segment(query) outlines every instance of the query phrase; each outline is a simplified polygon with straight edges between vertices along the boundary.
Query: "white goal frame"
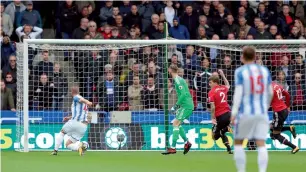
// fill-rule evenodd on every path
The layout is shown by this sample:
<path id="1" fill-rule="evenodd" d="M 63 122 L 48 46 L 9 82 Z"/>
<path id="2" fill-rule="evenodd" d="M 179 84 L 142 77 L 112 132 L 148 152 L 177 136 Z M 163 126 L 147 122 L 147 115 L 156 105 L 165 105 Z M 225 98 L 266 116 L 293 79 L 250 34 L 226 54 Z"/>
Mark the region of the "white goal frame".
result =
<path id="1" fill-rule="evenodd" d="M 56 44 L 61 45 L 65 44 L 74 45 L 112 45 L 117 44 L 146 45 L 158 45 L 156 44 L 165 45 L 182 44 L 186 45 L 190 44 L 195 45 L 220 45 L 218 44 L 227 45 L 304 45 L 305 46 L 300 47 L 300 52 L 306 52 L 306 40 L 88 40 L 80 39 L 76 40 L 68 39 L 70 40 L 60 39 L 25 39 L 23 42 L 23 76 L 28 76 L 28 52 L 29 44 L 47 44 L 52 45 Z M 29 144 L 28 139 L 29 139 L 28 135 L 29 131 L 29 100 L 28 102 L 29 91 L 27 86 L 29 82 L 29 77 L 23 77 L 23 107 L 22 111 L 24 116 L 23 119 L 23 129 L 24 135 L 23 142 L 24 140 L 23 148 L 23 152 L 29 152 Z M 241 51 L 241 49 L 237 49 L 237 51 Z"/>

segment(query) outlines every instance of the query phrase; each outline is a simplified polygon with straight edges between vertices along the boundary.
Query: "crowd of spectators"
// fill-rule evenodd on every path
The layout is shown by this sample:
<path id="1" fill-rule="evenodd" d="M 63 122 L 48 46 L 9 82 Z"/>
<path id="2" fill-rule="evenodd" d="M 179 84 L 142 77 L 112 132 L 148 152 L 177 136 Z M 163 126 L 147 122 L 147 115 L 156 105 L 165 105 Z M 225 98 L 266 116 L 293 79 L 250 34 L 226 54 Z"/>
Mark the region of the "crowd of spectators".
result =
<path id="1" fill-rule="evenodd" d="M 54 38 L 59 39 L 162 39 L 168 34 L 171 38 L 189 40 L 213 40 L 226 39 L 230 40 L 273 39 L 306 39 L 306 33 L 306 3 L 295 0 L 263 1 L 193 1 L 137 1 L 133 2 L 128 0 L 118 1 L 36 1 L 32 1 L 9 0 L 1 2 L 1 60 L 2 80 L 1 84 L 2 104 L 1 109 L 10 110 L 15 110 L 17 73 L 16 64 L 16 43 L 21 42 L 25 39 L 44 39 L 48 32 L 54 31 Z M 120 50 L 109 50 L 97 51 L 82 50 L 75 52 L 66 51 L 60 61 L 71 60 L 74 64 L 76 82 L 80 84 L 81 94 L 95 103 L 96 109 L 108 111 L 117 110 L 160 110 L 164 108 L 164 89 L 168 90 L 169 102 L 169 107 L 175 103 L 175 93 L 171 79 L 167 80 L 164 74 L 165 60 L 180 67 L 180 76 L 184 77 L 189 85 L 197 110 L 206 110 L 207 94 L 209 90 L 207 81 L 208 77 L 219 69 L 223 70 L 232 87 L 229 93 L 229 102 L 232 98 L 234 75 L 235 69 L 240 66 L 240 53 L 226 51 L 221 49 L 204 47 L 192 45 L 170 45 L 167 50 L 162 46 L 133 47 Z M 40 50 L 29 48 L 29 73 L 31 90 L 29 90 L 30 96 L 30 109 L 47 109 L 62 110 L 64 98 L 68 95 L 68 85 L 67 74 L 62 73 L 62 65 L 53 59 L 54 55 L 46 49 Z M 258 52 L 256 63 L 267 66 L 272 73 L 273 79 L 289 91 L 292 97 L 292 109 L 297 110 L 306 110 L 305 55 L 287 51 L 278 52 Z M 40 59 L 35 59 L 38 52 Z M 167 81 L 168 89 L 164 87 Z M 283 45 L 282 49 L 289 48 Z"/>

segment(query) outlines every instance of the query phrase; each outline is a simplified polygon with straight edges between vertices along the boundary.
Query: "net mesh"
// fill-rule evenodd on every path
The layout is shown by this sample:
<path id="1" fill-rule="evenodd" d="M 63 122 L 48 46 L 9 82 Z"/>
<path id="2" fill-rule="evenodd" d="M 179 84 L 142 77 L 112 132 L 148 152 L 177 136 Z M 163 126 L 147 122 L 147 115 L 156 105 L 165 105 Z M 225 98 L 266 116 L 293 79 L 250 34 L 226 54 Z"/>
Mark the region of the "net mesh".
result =
<path id="1" fill-rule="evenodd" d="M 23 77 L 29 77 L 29 125 L 30 150 L 53 149 L 55 137 L 63 125 L 62 118 L 70 114 L 72 99 L 69 89 L 74 85 L 80 86 L 80 95 L 93 102 L 94 106 L 90 110 L 94 117 L 86 135 L 83 139 L 88 141 L 92 150 L 109 150 L 121 148 L 128 150 L 155 150 L 164 149 L 166 145 L 165 130 L 172 131 L 171 127 L 167 128 L 165 111 L 169 110 L 177 101 L 176 94 L 171 80 L 166 72 L 169 65 L 176 64 L 180 68 L 179 74 L 188 82 L 196 109 L 191 117 L 184 121 L 186 133 L 193 145 L 192 149 L 203 150 L 221 150 L 225 149 L 221 141 L 214 142 L 211 138 L 211 123 L 207 98 L 207 94 L 210 89 L 208 85 L 208 77 L 215 72 L 222 69 L 231 86 L 228 97 L 228 101 L 231 106 L 234 86 L 234 71 L 241 65 L 240 58 L 243 45 L 220 44 L 214 45 L 193 44 L 187 45 L 176 45 L 173 39 L 173 45 L 132 44 L 93 45 L 57 44 L 28 44 L 29 74 L 25 76 L 22 71 L 23 45 L 18 44 L 17 83 L 18 88 L 17 99 L 17 115 L 19 119 L 17 123 L 16 135 L 18 140 L 22 140 L 23 132 Z M 295 79 L 298 72 L 302 75 L 302 82 L 305 86 L 305 66 L 303 62 L 305 54 L 305 44 L 288 44 L 256 44 L 252 45 L 256 48 L 257 56 L 256 63 L 267 66 L 270 70 L 274 80 L 283 85 L 294 97 L 296 93 Z M 303 123 L 305 119 L 305 99 L 303 103 L 292 101 L 292 113 L 287 120 L 287 124 L 292 123 Z M 286 137 L 294 143 L 306 148 L 305 125 L 297 126 L 298 136 L 295 141 L 289 133 L 285 133 Z M 288 148 L 272 140 L 267 140 L 273 150 Z M 183 148 L 183 140 L 179 139 L 178 148 Z M 125 135 L 124 140 L 119 142 L 117 136 Z M 169 114 L 169 123 L 174 119 L 174 115 Z M 298 60 L 298 54 L 302 54 L 302 59 Z M 232 138 L 230 134 L 230 141 L 232 144 Z"/>

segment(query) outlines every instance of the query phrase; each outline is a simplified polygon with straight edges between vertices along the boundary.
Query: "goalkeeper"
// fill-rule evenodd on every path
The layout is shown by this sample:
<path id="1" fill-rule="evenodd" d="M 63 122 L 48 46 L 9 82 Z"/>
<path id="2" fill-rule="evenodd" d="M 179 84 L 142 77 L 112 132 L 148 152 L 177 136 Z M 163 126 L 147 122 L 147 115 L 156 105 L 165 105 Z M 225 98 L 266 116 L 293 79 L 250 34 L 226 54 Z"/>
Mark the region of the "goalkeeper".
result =
<path id="1" fill-rule="evenodd" d="M 188 140 L 186 136 L 185 132 L 182 126 L 181 127 L 181 123 L 191 115 L 194 109 L 194 106 L 192 97 L 189 91 L 188 85 L 187 84 L 185 80 L 179 76 L 178 75 L 178 67 L 175 65 L 170 65 L 169 69 L 168 70 L 174 81 L 175 88 L 178 98 L 178 100 L 176 104 L 171 109 L 172 112 L 176 114 L 176 118 L 173 122 L 173 131 L 172 144 L 170 148 L 167 148 L 167 151 L 161 154 L 167 155 L 168 154 L 175 154 L 176 152 L 176 145 L 178 138 L 179 140 L 179 135 L 182 137 L 185 143 L 184 148 L 184 154 L 187 154 L 190 149 L 192 145 Z"/>

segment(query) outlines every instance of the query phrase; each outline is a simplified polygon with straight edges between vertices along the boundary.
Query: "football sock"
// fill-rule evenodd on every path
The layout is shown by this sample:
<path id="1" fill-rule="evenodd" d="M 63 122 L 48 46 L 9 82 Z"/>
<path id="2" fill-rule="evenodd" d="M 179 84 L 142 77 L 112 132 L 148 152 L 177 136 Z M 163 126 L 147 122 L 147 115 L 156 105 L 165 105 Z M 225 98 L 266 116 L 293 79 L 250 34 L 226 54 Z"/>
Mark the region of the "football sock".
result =
<path id="1" fill-rule="evenodd" d="M 258 166 L 259 172 L 266 172 L 268 164 L 268 154 L 267 149 L 264 145 L 264 147 L 258 147 Z"/>
<path id="2" fill-rule="evenodd" d="M 55 146 L 54 150 L 58 151 L 59 147 L 61 146 L 64 139 L 64 135 L 61 131 L 57 136 L 55 142 Z"/>
<path id="3" fill-rule="evenodd" d="M 294 145 L 284 137 L 283 136 L 279 134 L 276 139 L 281 143 L 290 147 L 293 149 L 297 146 Z"/>
<path id="4" fill-rule="evenodd" d="M 175 150 L 177 141 L 179 138 L 179 127 L 173 127 L 173 135 L 171 148 L 174 148 Z"/>
<path id="5" fill-rule="evenodd" d="M 223 142 L 226 147 L 228 152 L 231 151 L 231 147 L 230 147 L 228 139 L 226 135 L 223 135 L 221 138 Z"/>
<path id="6" fill-rule="evenodd" d="M 246 155 L 244 150 L 242 146 L 243 145 L 235 145 L 234 148 L 234 157 L 236 164 L 237 172 L 245 172 L 246 166 Z"/>
<path id="7" fill-rule="evenodd" d="M 188 140 L 186 136 L 186 134 L 183 127 L 181 125 L 179 128 L 179 134 L 182 138 L 184 141 L 185 142 L 189 141 Z"/>
<path id="8" fill-rule="evenodd" d="M 73 151 L 77 151 L 78 150 L 80 146 L 79 147 L 79 143 L 74 143 L 70 144 L 66 147 L 69 149 Z"/>
<path id="9" fill-rule="evenodd" d="M 284 127 L 283 127 L 281 131 L 281 132 L 286 131 L 290 131 L 290 127 L 288 126 Z"/>

